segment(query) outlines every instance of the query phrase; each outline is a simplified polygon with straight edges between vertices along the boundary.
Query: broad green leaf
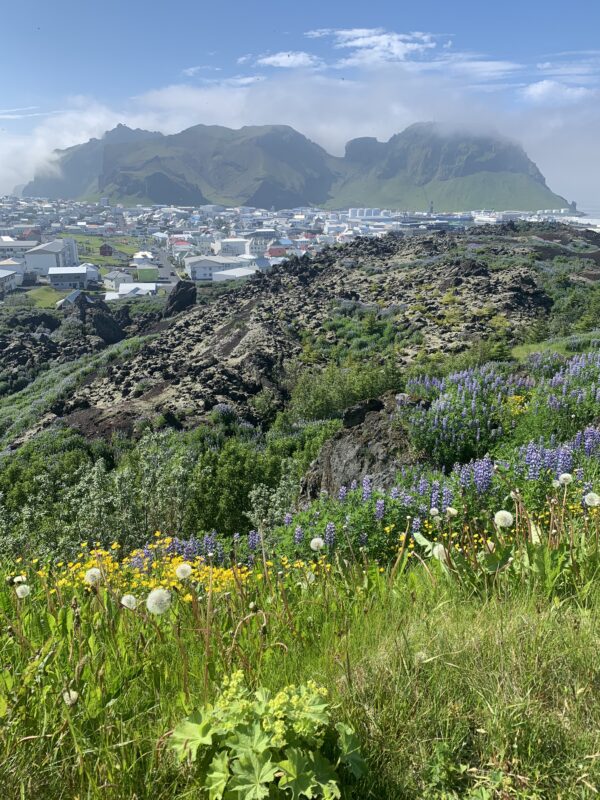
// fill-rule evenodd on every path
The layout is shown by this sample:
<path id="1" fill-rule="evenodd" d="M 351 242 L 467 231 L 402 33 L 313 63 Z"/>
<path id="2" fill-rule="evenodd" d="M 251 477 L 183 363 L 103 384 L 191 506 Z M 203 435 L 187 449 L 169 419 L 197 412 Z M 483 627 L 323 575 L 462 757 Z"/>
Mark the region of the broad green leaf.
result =
<path id="1" fill-rule="evenodd" d="M 257 721 L 252 726 L 246 725 L 238 730 L 227 740 L 226 744 L 240 754 L 246 755 L 252 752 L 259 754 L 263 753 L 271 747 L 271 737 L 263 730 Z"/>
<path id="2" fill-rule="evenodd" d="M 210 721 L 203 719 L 202 715 L 198 713 L 194 713 L 189 718 L 178 725 L 173 732 L 171 739 L 171 743 L 179 755 L 181 761 L 188 755 L 195 760 L 199 746 L 210 746 L 212 743 L 212 733 Z"/>
<path id="3" fill-rule="evenodd" d="M 231 791 L 239 794 L 241 800 L 261 800 L 269 795 L 269 786 L 273 781 L 278 768 L 273 764 L 268 753 L 257 754 L 251 751 L 247 756 L 233 762 L 232 769 L 235 774 L 229 787 Z"/>
<path id="4" fill-rule="evenodd" d="M 313 797 L 313 789 L 316 785 L 314 781 L 312 769 L 307 757 L 303 754 L 301 750 L 296 748 L 289 748 L 284 752 L 287 758 L 279 763 L 279 766 L 285 773 L 279 781 L 279 788 L 284 790 L 289 789 L 292 793 L 292 798 L 295 800 L 303 796 L 309 798 Z"/>
<path id="5" fill-rule="evenodd" d="M 214 756 L 210 764 L 207 774 L 205 788 L 208 789 L 209 800 L 222 800 L 225 789 L 230 776 L 228 755 L 226 751 L 222 751 Z"/>
<path id="6" fill-rule="evenodd" d="M 339 738 L 338 742 L 341 753 L 340 760 L 350 771 L 354 777 L 359 778 L 366 773 L 366 764 L 360 753 L 359 739 L 351 727 L 342 723 L 338 723 L 335 727 L 339 734 Z"/>
<path id="7" fill-rule="evenodd" d="M 338 786 L 334 781 L 331 781 L 326 784 L 320 787 L 323 793 L 323 800 L 338 800 L 341 798 L 341 794 L 340 790 Z"/>
<path id="8" fill-rule="evenodd" d="M 317 750 L 309 754 L 309 761 L 312 767 L 315 779 L 325 798 L 338 798 L 341 796 L 338 788 L 338 776 L 332 764 Z"/>
<path id="9" fill-rule="evenodd" d="M 3 696 L 5 695 L 0 695 L 0 718 L 2 718 L 7 715 L 6 714 L 8 709 L 8 703 L 6 697 Z"/>

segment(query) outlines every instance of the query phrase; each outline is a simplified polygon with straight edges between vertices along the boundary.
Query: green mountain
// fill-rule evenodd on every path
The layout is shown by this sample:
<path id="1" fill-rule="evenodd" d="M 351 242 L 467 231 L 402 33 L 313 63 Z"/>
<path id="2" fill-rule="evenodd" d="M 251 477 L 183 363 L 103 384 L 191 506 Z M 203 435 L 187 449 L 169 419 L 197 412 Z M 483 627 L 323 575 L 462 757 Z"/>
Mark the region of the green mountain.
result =
<path id="1" fill-rule="evenodd" d="M 119 126 L 99 138 L 57 153 L 58 173 L 38 176 L 22 190 L 25 196 L 77 199 L 95 198 L 102 195 L 124 203 L 169 203 L 187 205 L 210 203 L 280 208 L 313 205 L 329 207 L 372 206 L 425 210 L 432 201 L 438 210 L 468 210 L 481 208 L 534 210 L 543 207 L 565 207 L 568 201 L 549 190 L 541 173 L 522 148 L 506 138 L 447 130 L 433 123 L 417 123 L 384 143 L 368 137 L 349 141 L 343 157 L 334 157 L 289 126 L 250 126 L 235 130 L 219 126 L 198 125 L 170 136 Z"/>

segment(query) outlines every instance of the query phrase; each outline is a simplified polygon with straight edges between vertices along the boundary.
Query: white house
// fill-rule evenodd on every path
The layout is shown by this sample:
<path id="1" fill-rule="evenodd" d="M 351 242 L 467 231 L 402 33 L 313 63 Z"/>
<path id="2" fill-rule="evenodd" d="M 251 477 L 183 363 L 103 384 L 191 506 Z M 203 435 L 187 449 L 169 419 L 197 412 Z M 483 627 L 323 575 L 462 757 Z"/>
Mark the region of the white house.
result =
<path id="1" fill-rule="evenodd" d="M 224 256 L 241 255 L 248 253 L 249 243 L 247 239 L 241 238 L 225 238 L 215 243 L 215 245 L 217 254 Z"/>
<path id="2" fill-rule="evenodd" d="M 72 289 L 86 289 L 88 284 L 88 270 L 86 265 L 70 267 L 50 267 L 48 270 L 48 277 L 52 287 L 59 290 Z"/>
<path id="3" fill-rule="evenodd" d="M 11 258 L 0 261 L 0 270 L 6 270 L 14 272 L 17 274 L 18 285 L 22 285 L 26 268 L 24 260 L 20 259 Z"/>
<path id="4" fill-rule="evenodd" d="M 153 262 L 153 256 L 152 252 L 148 251 L 139 251 L 133 255 L 131 260 L 130 265 L 137 267 L 149 262 Z"/>
<path id="5" fill-rule="evenodd" d="M 237 268 L 244 265 L 237 256 L 192 256 L 184 259 L 186 273 L 191 280 L 198 281 L 212 281 L 214 272 Z"/>
<path id="6" fill-rule="evenodd" d="M 215 282 L 220 282 L 230 280 L 238 280 L 250 277 L 260 270 L 255 267 L 240 267 L 223 271 L 214 271 L 212 280 Z"/>
<path id="7" fill-rule="evenodd" d="M 19 284 L 19 278 L 21 277 L 17 272 L 9 270 L 0 269 L 0 296 L 3 296 L 16 289 Z"/>
<path id="8" fill-rule="evenodd" d="M 119 270 L 114 270 L 104 275 L 103 283 L 106 289 L 118 292 L 119 286 L 123 283 L 130 282 L 130 274 Z"/>
<path id="9" fill-rule="evenodd" d="M 37 245 L 38 245 L 38 242 L 34 240 L 20 241 L 22 240 L 16 240 L 10 236 L 0 236 L 0 259 L 4 260 L 10 258 L 15 258 L 19 259 L 24 258 L 26 252 Z"/>
<path id="10" fill-rule="evenodd" d="M 48 270 L 52 267 L 75 267 L 78 263 L 77 243 L 72 239 L 65 238 L 56 240 L 38 245 L 30 249 L 25 252 L 25 261 L 28 272 L 33 272 L 39 275 L 48 275 Z"/>
<path id="11" fill-rule="evenodd" d="M 139 297 L 150 295 L 156 295 L 158 287 L 156 283 L 121 283 L 116 291 L 107 292 L 104 297 L 105 301 L 119 300 L 121 299 Z"/>

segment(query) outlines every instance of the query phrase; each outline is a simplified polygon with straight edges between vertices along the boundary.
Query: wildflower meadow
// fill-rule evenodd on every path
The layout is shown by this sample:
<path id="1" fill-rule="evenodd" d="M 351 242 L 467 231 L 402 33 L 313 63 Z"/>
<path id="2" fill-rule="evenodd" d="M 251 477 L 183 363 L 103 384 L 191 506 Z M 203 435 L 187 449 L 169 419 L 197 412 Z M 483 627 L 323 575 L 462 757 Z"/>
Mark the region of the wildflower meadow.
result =
<path id="1" fill-rule="evenodd" d="M 96 455 L 93 480 L 80 474 L 64 492 L 63 520 L 18 515 L 3 496 L 4 531 L 18 525 L 21 546 L 5 547 L 1 558 L 0 783 L 7 797 L 40 798 L 390 798 L 588 798 L 600 791 L 600 671 L 597 655 L 600 638 L 600 351 L 592 349 L 572 355 L 538 354 L 520 364 L 495 362 L 457 371 L 413 373 L 399 398 L 393 422 L 406 431 L 417 459 L 398 469 L 394 485 L 381 487 L 375 475 L 357 475 L 355 481 L 308 504 L 288 489 L 298 465 L 306 463 L 329 421 L 266 440 L 238 423 L 230 410 L 218 409 L 209 457 L 147 431 L 134 455 L 127 453 L 109 469 L 106 452 Z M 263 475 L 278 472 L 278 483 L 255 493 L 245 528 L 224 505 L 220 510 L 237 528 L 190 528 L 195 500 L 187 490 L 186 475 L 215 465 L 214 448 L 233 429 L 237 448 L 259 447 Z M 141 506 L 134 466 L 144 456 L 155 464 L 154 506 Z M 128 491 L 137 514 L 135 530 L 112 525 Z M 77 487 L 87 482 L 90 508 L 68 514 Z M 162 469 L 163 445 L 171 449 L 181 480 L 176 485 L 173 467 Z M 26 525 L 43 532 L 36 544 Z M 79 470 L 81 454 L 67 450 Z"/>

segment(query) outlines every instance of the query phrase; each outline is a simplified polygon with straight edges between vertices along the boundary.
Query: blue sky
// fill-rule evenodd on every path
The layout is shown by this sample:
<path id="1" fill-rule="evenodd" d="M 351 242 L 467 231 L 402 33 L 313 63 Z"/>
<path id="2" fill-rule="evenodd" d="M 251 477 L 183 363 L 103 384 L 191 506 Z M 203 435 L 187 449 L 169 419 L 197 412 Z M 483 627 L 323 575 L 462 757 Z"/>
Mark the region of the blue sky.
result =
<path id="1" fill-rule="evenodd" d="M 586 0 L 571 3 L 535 0 L 490 3 L 459 0 L 452 2 L 318 2 L 314 0 L 247 3 L 180 0 L 156 6 L 147 0 L 105 0 L 100 3 L 70 0 L 22 0 L 0 10 L 1 29 L 15 34 L 0 37 L 0 191 L 5 191 L 48 161 L 52 150 L 98 135 L 118 122 L 171 132 L 196 123 L 239 125 L 280 122 L 291 124 L 330 150 L 340 152 L 346 140 L 362 134 L 386 138 L 418 119 L 435 119 L 455 125 L 487 127 L 518 138 L 538 162 L 553 189 L 594 203 L 600 172 L 589 171 L 600 132 L 600 1 Z"/>

